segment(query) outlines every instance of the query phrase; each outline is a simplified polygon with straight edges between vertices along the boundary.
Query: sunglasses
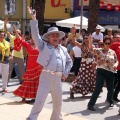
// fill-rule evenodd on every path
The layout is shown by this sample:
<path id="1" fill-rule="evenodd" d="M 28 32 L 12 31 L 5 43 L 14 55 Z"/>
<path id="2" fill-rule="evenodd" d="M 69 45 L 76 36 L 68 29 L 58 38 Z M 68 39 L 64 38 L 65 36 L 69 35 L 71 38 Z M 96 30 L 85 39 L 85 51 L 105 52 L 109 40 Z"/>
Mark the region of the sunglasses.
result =
<path id="1" fill-rule="evenodd" d="M 110 45 L 112 43 L 107 42 L 103 44 L 107 45 Z"/>
<path id="2" fill-rule="evenodd" d="M 85 39 L 89 39 L 86 37 L 82 38 Z"/>

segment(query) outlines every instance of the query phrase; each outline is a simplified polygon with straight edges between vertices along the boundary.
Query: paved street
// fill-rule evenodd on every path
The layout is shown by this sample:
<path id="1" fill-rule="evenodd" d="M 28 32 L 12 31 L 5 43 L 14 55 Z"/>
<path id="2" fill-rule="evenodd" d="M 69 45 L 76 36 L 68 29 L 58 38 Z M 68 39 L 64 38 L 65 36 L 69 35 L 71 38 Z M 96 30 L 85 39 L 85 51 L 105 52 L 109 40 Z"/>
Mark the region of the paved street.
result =
<path id="1" fill-rule="evenodd" d="M 62 83 L 63 87 L 63 105 L 62 109 L 63 115 L 64 120 L 120 120 L 120 115 L 118 115 L 118 110 L 120 105 L 119 105 L 120 103 L 115 103 L 115 105 L 113 108 L 109 108 L 109 105 L 106 101 L 105 103 L 106 95 L 106 88 L 104 88 L 102 93 L 101 93 L 96 105 L 95 104 L 96 111 L 94 112 L 87 110 L 87 104 L 91 96 L 91 94 L 88 95 L 83 97 L 79 94 L 77 94 L 75 95 L 75 99 L 71 100 L 69 97 L 69 93 L 70 83 L 66 82 L 64 82 Z M 9 119 L 10 120 L 16 120 L 16 119 L 18 115 L 22 116 L 21 119 L 17 119 L 18 120 L 23 120 L 22 118 L 26 118 L 29 113 L 31 109 L 33 103 L 29 101 L 27 103 L 23 104 L 21 104 L 21 98 L 17 97 L 15 97 L 12 93 L 19 85 L 17 79 L 12 79 L 9 84 L 8 91 L 8 92 L 4 94 L 1 91 L 0 94 L 0 98 L 1 96 L 0 103 L 0 117 L 1 119 L 0 120 L 9 120 L 7 119 L 4 119 L 8 117 L 6 116 L 12 113 L 9 112 L 15 112 L 14 110 L 15 109 L 17 113 L 12 115 L 16 115 L 11 119 Z M 49 95 L 45 103 L 44 108 L 40 116 L 39 115 L 40 120 L 42 120 L 42 116 L 46 116 L 48 118 L 43 120 L 49 120 L 52 107 L 52 102 L 50 94 Z M 0 80 L 0 92 L 1 90 L 1 78 Z M 17 110 L 21 112 L 20 113 L 18 112 L 17 111 Z M 48 116 L 44 115 L 47 114 L 48 114 Z M 4 108 L 4 113 L 3 111 Z M 14 109 L 13 108 L 14 106 Z M 5 114 L 6 113 L 8 114 Z"/>

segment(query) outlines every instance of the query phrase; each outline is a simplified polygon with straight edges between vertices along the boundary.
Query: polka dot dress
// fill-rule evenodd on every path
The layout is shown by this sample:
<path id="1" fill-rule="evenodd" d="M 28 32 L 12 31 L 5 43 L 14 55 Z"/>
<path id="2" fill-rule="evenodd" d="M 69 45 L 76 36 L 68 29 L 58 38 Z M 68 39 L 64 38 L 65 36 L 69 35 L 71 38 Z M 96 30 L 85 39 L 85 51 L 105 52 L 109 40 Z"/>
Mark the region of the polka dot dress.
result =
<path id="1" fill-rule="evenodd" d="M 92 67 L 92 61 L 91 63 L 87 63 L 86 61 L 82 62 L 81 61 L 81 66 L 79 70 L 78 74 L 76 78 L 72 83 L 72 87 L 70 88 L 71 92 L 76 93 L 81 93 L 79 94 L 85 95 L 89 93 L 92 93 L 94 91 L 95 85 L 95 78 L 96 80 L 95 69 L 93 72 Z"/>
<path id="2" fill-rule="evenodd" d="M 88 93 L 92 93 L 94 91 L 95 85 L 96 75 L 96 71 L 94 70 L 92 70 L 92 59 L 91 57 L 91 62 L 87 62 L 87 59 L 83 61 L 81 61 L 81 66 L 79 70 L 78 74 L 74 81 L 72 83 L 71 89 L 70 87 L 71 92 L 75 93 L 79 93 L 83 95 L 87 95 Z"/>

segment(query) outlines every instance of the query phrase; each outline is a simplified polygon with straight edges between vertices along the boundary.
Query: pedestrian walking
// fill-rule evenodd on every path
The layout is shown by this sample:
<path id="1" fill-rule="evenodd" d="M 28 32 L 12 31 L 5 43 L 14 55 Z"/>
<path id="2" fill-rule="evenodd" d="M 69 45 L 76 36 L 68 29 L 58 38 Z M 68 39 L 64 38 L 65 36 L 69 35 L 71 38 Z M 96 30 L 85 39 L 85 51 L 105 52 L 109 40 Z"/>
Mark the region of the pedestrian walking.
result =
<path id="1" fill-rule="evenodd" d="M 72 66 L 72 61 L 67 51 L 67 49 L 59 44 L 59 40 L 64 37 L 65 33 L 61 31 L 59 31 L 57 27 L 50 27 L 47 32 L 41 37 L 45 40 L 44 41 L 42 40 L 40 35 L 39 34 L 38 26 L 38 22 L 36 19 L 36 12 L 33 14 L 31 14 L 32 10 L 28 7 L 28 11 L 31 16 L 32 20 L 30 21 L 31 27 L 31 31 L 33 39 L 36 45 L 40 52 L 40 53 L 38 56 L 37 62 L 43 66 L 43 69 L 40 76 L 40 82 L 38 88 L 36 99 L 31 111 L 30 115 L 28 116 L 27 120 L 37 120 L 38 116 L 42 109 L 48 93 L 50 93 L 52 97 L 53 109 L 53 111 L 50 120 L 63 120 L 62 117 L 61 113 L 62 99 L 62 92 L 61 79 L 65 79 L 67 77 L 70 70 Z"/>

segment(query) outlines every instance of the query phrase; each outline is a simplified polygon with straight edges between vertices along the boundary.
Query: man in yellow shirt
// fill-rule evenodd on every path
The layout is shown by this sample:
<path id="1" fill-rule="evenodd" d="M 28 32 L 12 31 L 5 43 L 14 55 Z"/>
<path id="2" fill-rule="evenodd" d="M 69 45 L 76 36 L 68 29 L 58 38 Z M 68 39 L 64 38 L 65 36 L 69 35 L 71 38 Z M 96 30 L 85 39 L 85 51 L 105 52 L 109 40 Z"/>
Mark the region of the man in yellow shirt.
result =
<path id="1" fill-rule="evenodd" d="M 19 78 L 19 82 L 22 83 L 22 77 L 24 73 L 24 61 L 23 51 L 22 47 L 20 51 L 13 50 L 12 53 L 12 57 L 14 58 L 10 61 L 9 66 L 9 81 L 13 70 L 14 63 L 15 64 L 16 62 L 18 66 Z M 10 40 L 12 48 L 13 46 L 14 48 L 14 41 L 16 38 L 16 36 L 11 35 L 7 29 L 6 23 L 7 25 L 8 21 L 8 20 L 7 17 L 4 21 L 4 28 L 5 32 Z M 21 34 L 21 31 L 19 30 L 16 31 L 20 34 Z"/>

